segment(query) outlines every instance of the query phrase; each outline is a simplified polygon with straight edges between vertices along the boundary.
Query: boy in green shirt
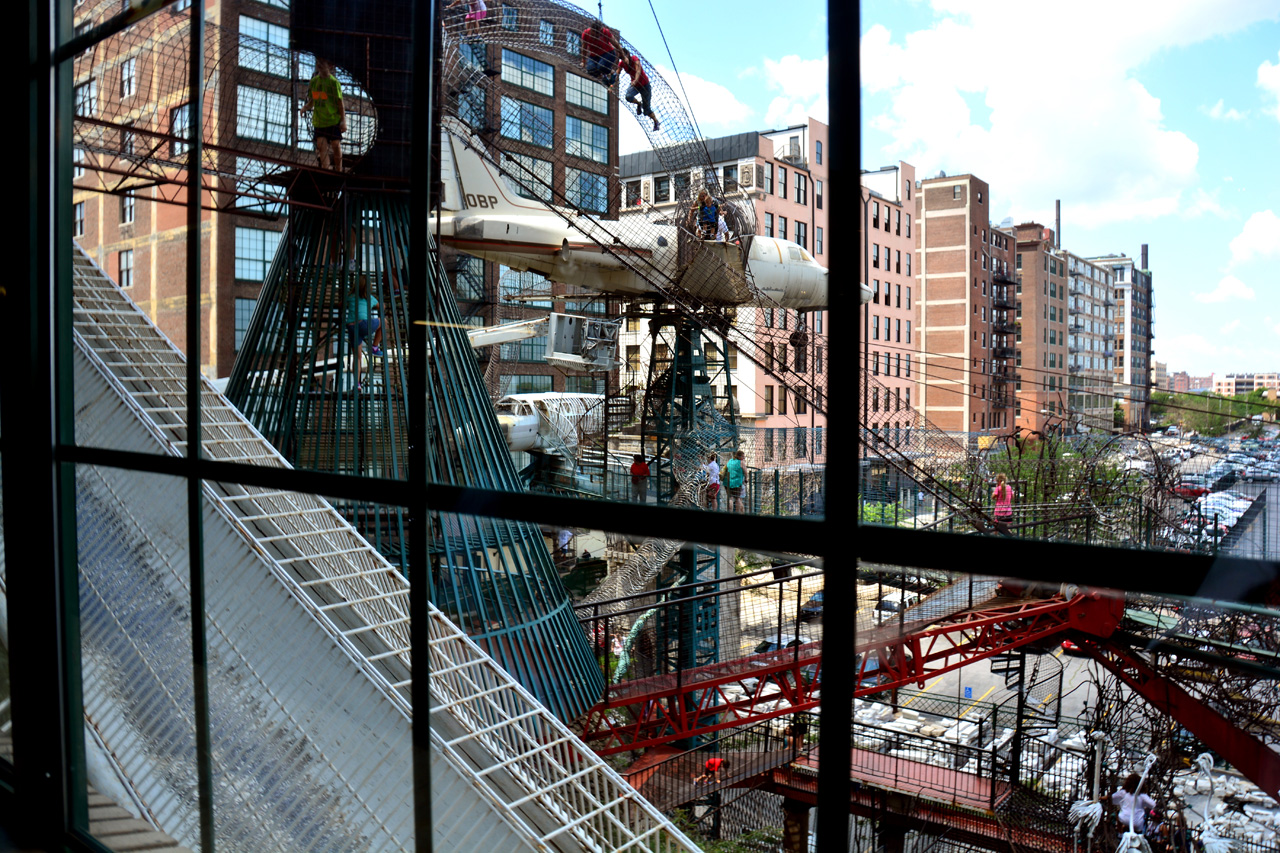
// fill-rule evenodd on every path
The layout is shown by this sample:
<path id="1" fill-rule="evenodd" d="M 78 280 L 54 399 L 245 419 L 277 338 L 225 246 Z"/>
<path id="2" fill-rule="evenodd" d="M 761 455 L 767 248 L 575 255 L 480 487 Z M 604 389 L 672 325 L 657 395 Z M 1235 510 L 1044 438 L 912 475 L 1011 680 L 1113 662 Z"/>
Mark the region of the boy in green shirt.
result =
<path id="1" fill-rule="evenodd" d="M 309 87 L 309 99 L 302 109 L 303 113 L 312 112 L 312 124 L 315 135 L 315 143 L 321 168 L 330 169 L 330 151 L 331 149 L 334 171 L 342 171 L 341 138 L 347 127 L 340 83 L 334 75 L 331 63 L 326 59 L 316 57 L 316 74 L 311 79 Z"/>

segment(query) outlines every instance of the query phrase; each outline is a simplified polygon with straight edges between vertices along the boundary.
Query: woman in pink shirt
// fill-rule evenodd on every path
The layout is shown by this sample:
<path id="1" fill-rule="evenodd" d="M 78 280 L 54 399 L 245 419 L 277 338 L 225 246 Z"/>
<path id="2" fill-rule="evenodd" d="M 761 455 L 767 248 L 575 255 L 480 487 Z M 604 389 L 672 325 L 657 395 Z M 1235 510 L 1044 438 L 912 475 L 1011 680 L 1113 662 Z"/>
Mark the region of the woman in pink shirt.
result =
<path id="1" fill-rule="evenodd" d="M 1005 473 L 998 473 L 996 479 L 996 485 L 992 493 L 994 505 L 994 521 L 997 532 L 1008 535 L 1010 531 L 1009 527 L 1013 517 L 1012 505 L 1013 493 L 1012 487 L 1007 484 Z"/>

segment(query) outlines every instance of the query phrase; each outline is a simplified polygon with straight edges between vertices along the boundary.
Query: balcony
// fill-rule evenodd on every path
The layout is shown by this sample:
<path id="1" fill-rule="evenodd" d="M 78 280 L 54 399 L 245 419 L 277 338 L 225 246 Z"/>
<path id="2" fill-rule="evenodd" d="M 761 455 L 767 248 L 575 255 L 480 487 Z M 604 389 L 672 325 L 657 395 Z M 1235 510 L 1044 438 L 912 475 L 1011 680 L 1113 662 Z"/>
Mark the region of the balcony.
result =
<path id="1" fill-rule="evenodd" d="M 1084 313 L 1084 309 L 1080 307 L 1073 306 L 1068 309 L 1069 315 L 1074 316 L 1080 315 Z"/>
<path id="2" fill-rule="evenodd" d="M 992 348 L 992 357 L 998 359 L 1009 359 L 1014 357 L 1014 350 L 1012 347 L 1004 346 L 996 346 Z"/>
<path id="3" fill-rule="evenodd" d="M 1084 328 L 1084 323 L 1077 321 L 1072 321 L 1068 327 L 1069 331 L 1077 333 L 1083 332 Z"/>
<path id="4" fill-rule="evenodd" d="M 998 334 L 1014 334 L 1017 330 L 1016 325 L 1012 322 L 1005 320 L 997 320 L 992 322 L 992 330 Z"/>
<path id="5" fill-rule="evenodd" d="M 991 379 L 994 384 L 1006 384 L 1014 381 L 1013 375 L 998 367 L 991 372 Z"/>
<path id="6" fill-rule="evenodd" d="M 1011 408 L 1013 404 L 1012 395 L 1008 394 L 992 394 L 989 399 L 992 408 L 1001 409 Z"/>
<path id="7" fill-rule="evenodd" d="M 1082 352 L 1082 348 L 1078 345 L 1073 345 L 1068 347 L 1068 353 L 1073 354 L 1078 354 Z"/>
<path id="8" fill-rule="evenodd" d="M 1014 273 L 1006 271 L 994 271 L 992 275 L 993 282 L 1006 282 L 1012 284 L 1017 284 L 1018 281 Z"/>
<path id="9" fill-rule="evenodd" d="M 1069 373 L 1078 373 L 1085 368 L 1074 364 L 1067 367 Z"/>

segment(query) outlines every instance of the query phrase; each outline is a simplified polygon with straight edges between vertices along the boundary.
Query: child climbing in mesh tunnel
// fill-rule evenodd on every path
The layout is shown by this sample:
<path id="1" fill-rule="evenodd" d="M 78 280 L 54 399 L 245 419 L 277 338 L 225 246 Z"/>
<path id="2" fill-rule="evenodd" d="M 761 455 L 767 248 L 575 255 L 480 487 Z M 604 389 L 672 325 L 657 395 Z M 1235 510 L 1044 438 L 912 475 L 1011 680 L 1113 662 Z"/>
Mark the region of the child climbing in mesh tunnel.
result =
<path id="1" fill-rule="evenodd" d="M 368 292 L 368 276 L 362 275 L 358 277 L 357 291 L 348 295 L 344 309 L 347 322 L 348 343 L 352 353 L 355 374 L 357 378 L 357 390 L 362 389 L 361 378 L 363 371 L 362 350 L 364 342 L 372 335 L 371 346 L 371 356 L 382 356 L 380 345 L 382 336 L 381 320 L 373 315 L 373 310 L 378 304 L 378 300 Z"/>
<path id="2" fill-rule="evenodd" d="M 469 35 L 479 35 L 481 22 L 487 15 L 487 8 L 485 0 L 455 0 L 444 8 L 452 8 L 467 1 L 468 11 L 464 18 L 464 34 Z"/>

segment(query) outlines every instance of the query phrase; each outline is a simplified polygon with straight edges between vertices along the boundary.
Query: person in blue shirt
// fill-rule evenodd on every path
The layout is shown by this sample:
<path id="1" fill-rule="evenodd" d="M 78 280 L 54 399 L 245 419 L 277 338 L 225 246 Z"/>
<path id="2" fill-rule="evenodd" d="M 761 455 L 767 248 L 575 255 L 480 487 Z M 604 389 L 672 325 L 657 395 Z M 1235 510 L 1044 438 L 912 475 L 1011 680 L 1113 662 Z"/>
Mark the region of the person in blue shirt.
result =
<path id="1" fill-rule="evenodd" d="M 691 209 L 689 214 L 690 226 L 696 218 L 697 232 L 702 240 L 711 240 L 715 239 L 718 227 L 719 217 L 719 208 L 718 204 L 705 189 L 699 192 L 696 203 Z"/>
<path id="2" fill-rule="evenodd" d="M 361 275 L 358 280 L 357 292 L 349 294 L 346 300 L 344 310 L 349 346 L 353 353 L 354 372 L 357 377 L 357 391 L 362 387 L 359 377 L 363 374 L 362 348 L 365 341 L 370 340 L 372 356 L 382 356 L 381 346 L 382 330 L 380 319 L 373 315 L 373 310 L 378 304 L 378 300 L 369 293 L 367 276 Z"/>

